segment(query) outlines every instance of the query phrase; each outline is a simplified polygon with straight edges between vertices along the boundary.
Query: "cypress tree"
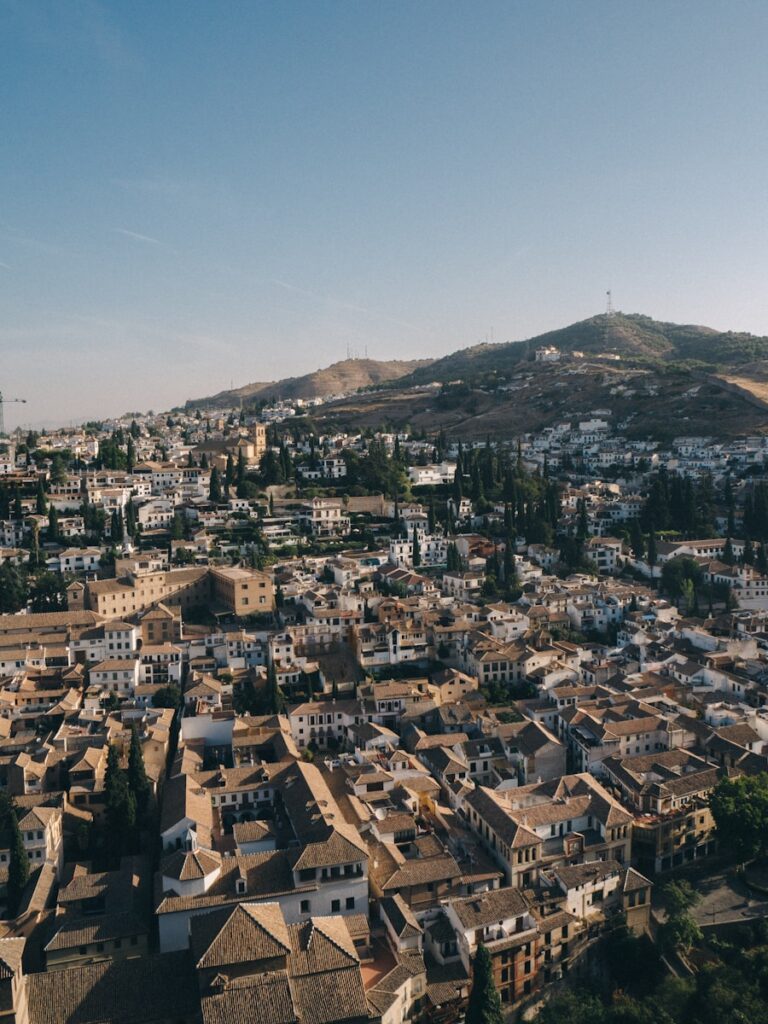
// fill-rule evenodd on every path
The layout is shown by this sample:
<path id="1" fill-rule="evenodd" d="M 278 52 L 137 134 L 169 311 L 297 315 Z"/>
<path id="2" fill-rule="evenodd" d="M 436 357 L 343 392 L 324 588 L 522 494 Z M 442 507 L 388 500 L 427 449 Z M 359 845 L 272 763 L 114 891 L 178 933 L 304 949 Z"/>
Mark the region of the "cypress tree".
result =
<path id="1" fill-rule="evenodd" d="M 120 767 L 117 748 L 111 743 L 108 748 L 108 757 L 105 777 L 106 843 L 108 855 L 113 862 L 117 863 L 123 855 L 129 852 L 133 832 L 136 822 L 136 800 L 129 787 L 125 774 Z"/>
<path id="2" fill-rule="evenodd" d="M 210 480 L 209 497 L 211 502 L 217 503 L 222 500 L 222 491 L 220 475 L 218 468 L 214 466 L 211 472 Z"/>
<path id="3" fill-rule="evenodd" d="M 38 481 L 36 497 L 36 514 L 41 515 L 45 515 L 47 508 L 47 501 L 41 477 Z"/>
<path id="4" fill-rule="evenodd" d="M 39 543 L 39 531 L 37 523 L 33 522 L 30 538 L 30 549 L 29 568 L 34 569 L 39 568 L 41 564 L 41 559 Z"/>
<path id="5" fill-rule="evenodd" d="M 745 565 L 753 565 L 755 561 L 755 556 L 754 547 L 750 538 L 748 536 L 745 541 L 743 556 L 743 561 Z"/>
<path id="6" fill-rule="evenodd" d="M 723 562 L 729 565 L 733 565 L 735 561 L 735 556 L 732 541 L 730 536 L 726 538 L 726 542 L 723 551 Z"/>
<path id="7" fill-rule="evenodd" d="M 480 944 L 473 960 L 473 981 L 465 1018 L 466 1024 L 503 1024 L 504 1018 L 500 996 L 495 986 L 493 978 L 491 957 L 486 947 Z"/>
<path id="8" fill-rule="evenodd" d="M 421 556 L 418 532 L 414 527 L 413 533 L 412 554 L 412 563 L 415 569 L 421 565 Z"/>
<path id="9" fill-rule="evenodd" d="M 135 724 L 131 728 L 131 737 L 128 764 L 128 785 L 136 801 L 137 809 L 141 815 L 147 808 L 151 787 L 146 772 L 140 740 Z"/>
<path id="10" fill-rule="evenodd" d="M 23 891 L 29 878 L 29 860 L 24 845 L 15 809 L 12 804 L 8 808 L 6 818 L 5 828 L 10 838 L 10 846 L 9 869 L 7 889 L 9 915 L 13 916 L 17 913 Z"/>
<path id="11" fill-rule="evenodd" d="M 124 527 L 122 514 L 118 508 L 112 511 L 110 530 L 110 536 L 113 541 L 122 541 L 123 539 Z"/>
<path id="12" fill-rule="evenodd" d="M 171 527 L 171 536 L 172 540 L 181 540 L 184 536 L 184 526 L 182 518 L 179 513 L 175 513 L 173 519 Z"/>
<path id="13" fill-rule="evenodd" d="M 278 683 L 276 669 L 274 664 L 270 664 L 267 673 L 266 704 L 266 714 L 280 714 L 284 703 L 283 696 Z"/>
<path id="14" fill-rule="evenodd" d="M 644 539 L 640 525 L 639 520 L 633 519 L 630 525 L 630 542 L 633 553 L 636 558 L 642 559 L 645 553 L 645 544 Z"/>
<path id="15" fill-rule="evenodd" d="M 53 542 L 59 541 L 59 531 L 58 514 L 55 506 L 51 504 L 49 508 L 48 517 L 48 539 Z"/>
<path id="16" fill-rule="evenodd" d="M 245 490 L 245 461 L 243 449 L 239 447 L 238 454 L 238 458 L 236 470 L 236 494 L 238 498 L 242 498 L 246 497 Z"/>
<path id="17" fill-rule="evenodd" d="M 656 564 L 658 559 L 656 535 L 654 530 L 652 528 L 648 536 L 647 553 L 647 561 L 650 567 L 654 567 Z"/>

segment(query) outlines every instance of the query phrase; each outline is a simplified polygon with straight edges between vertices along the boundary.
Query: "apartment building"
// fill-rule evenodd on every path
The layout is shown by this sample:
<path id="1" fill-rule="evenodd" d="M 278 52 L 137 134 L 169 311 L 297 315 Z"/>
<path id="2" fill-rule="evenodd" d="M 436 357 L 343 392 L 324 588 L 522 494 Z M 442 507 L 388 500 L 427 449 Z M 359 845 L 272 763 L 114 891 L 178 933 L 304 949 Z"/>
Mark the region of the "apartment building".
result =
<path id="1" fill-rule="evenodd" d="M 633 816 L 592 776 L 584 773 L 502 791 L 479 787 L 465 797 L 461 811 L 505 874 L 508 884 L 516 888 L 528 888 L 537 883 L 542 870 L 555 865 L 609 859 L 628 864 L 630 860 Z"/>

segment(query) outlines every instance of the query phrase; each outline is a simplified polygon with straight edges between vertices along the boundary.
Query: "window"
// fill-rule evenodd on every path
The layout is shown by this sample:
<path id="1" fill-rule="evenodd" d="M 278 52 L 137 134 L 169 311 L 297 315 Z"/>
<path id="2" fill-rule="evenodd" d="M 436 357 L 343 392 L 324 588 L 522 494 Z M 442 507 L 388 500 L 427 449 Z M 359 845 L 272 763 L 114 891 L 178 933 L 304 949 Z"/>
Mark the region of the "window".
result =
<path id="1" fill-rule="evenodd" d="M 340 910 L 340 899 L 335 899 L 331 901 L 331 913 L 338 913 Z"/>
<path id="2" fill-rule="evenodd" d="M 300 913 L 311 913 L 311 905 L 310 900 L 306 899 L 301 901 L 300 906 Z"/>
<path id="3" fill-rule="evenodd" d="M 355 905 L 355 897 L 347 897 L 345 905 L 346 909 L 350 910 L 354 909 Z"/>

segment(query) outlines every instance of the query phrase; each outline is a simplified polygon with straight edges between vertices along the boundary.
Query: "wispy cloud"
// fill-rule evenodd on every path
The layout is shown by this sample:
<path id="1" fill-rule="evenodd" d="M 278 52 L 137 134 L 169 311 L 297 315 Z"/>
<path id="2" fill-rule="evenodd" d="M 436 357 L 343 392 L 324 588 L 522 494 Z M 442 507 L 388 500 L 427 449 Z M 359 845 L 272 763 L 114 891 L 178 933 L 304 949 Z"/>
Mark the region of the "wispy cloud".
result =
<path id="1" fill-rule="evenodd" d="M 378 311 L 352 303 L 336 299 L 330 296 L 323 295 L 282 280 L 273 278 L 270 282 L 284 289 L 301 294 L 316 301 L 332 305 L 338 308 L 360 313 L 371 318 L 415 331 L 423 331 L 420 327 L 400 319 L 391 317 Z"/>
<path id="2" fill-rule="evenodd" d="M 8 264 L 6 262 L 0 261 L 0 268 L 10 271 L 13 268 Z"/>
<path id="3" fill-rule="evenodd" d="M 134 240 L 158 246 L 164 246 L 164 243 L 159 240 L 147 235 L 132 231 L 128 229 L 118 228 L 114 228 L 115 232 L 125 236 Z"/>

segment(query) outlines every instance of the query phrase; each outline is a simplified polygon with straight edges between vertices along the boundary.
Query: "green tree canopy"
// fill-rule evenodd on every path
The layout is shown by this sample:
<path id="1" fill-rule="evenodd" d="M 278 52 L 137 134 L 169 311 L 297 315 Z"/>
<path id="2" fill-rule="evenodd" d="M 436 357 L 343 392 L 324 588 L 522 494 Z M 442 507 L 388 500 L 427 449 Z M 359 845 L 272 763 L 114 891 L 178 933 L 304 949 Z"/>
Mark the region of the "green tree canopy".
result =
<path id="1" fill-rule="evenodd" d="M 710 806 L 721 843 L 732 852 L 740 863 L 768 853 L 768 772 L 755 775 L 721 780 L 710 796 Z"/>

